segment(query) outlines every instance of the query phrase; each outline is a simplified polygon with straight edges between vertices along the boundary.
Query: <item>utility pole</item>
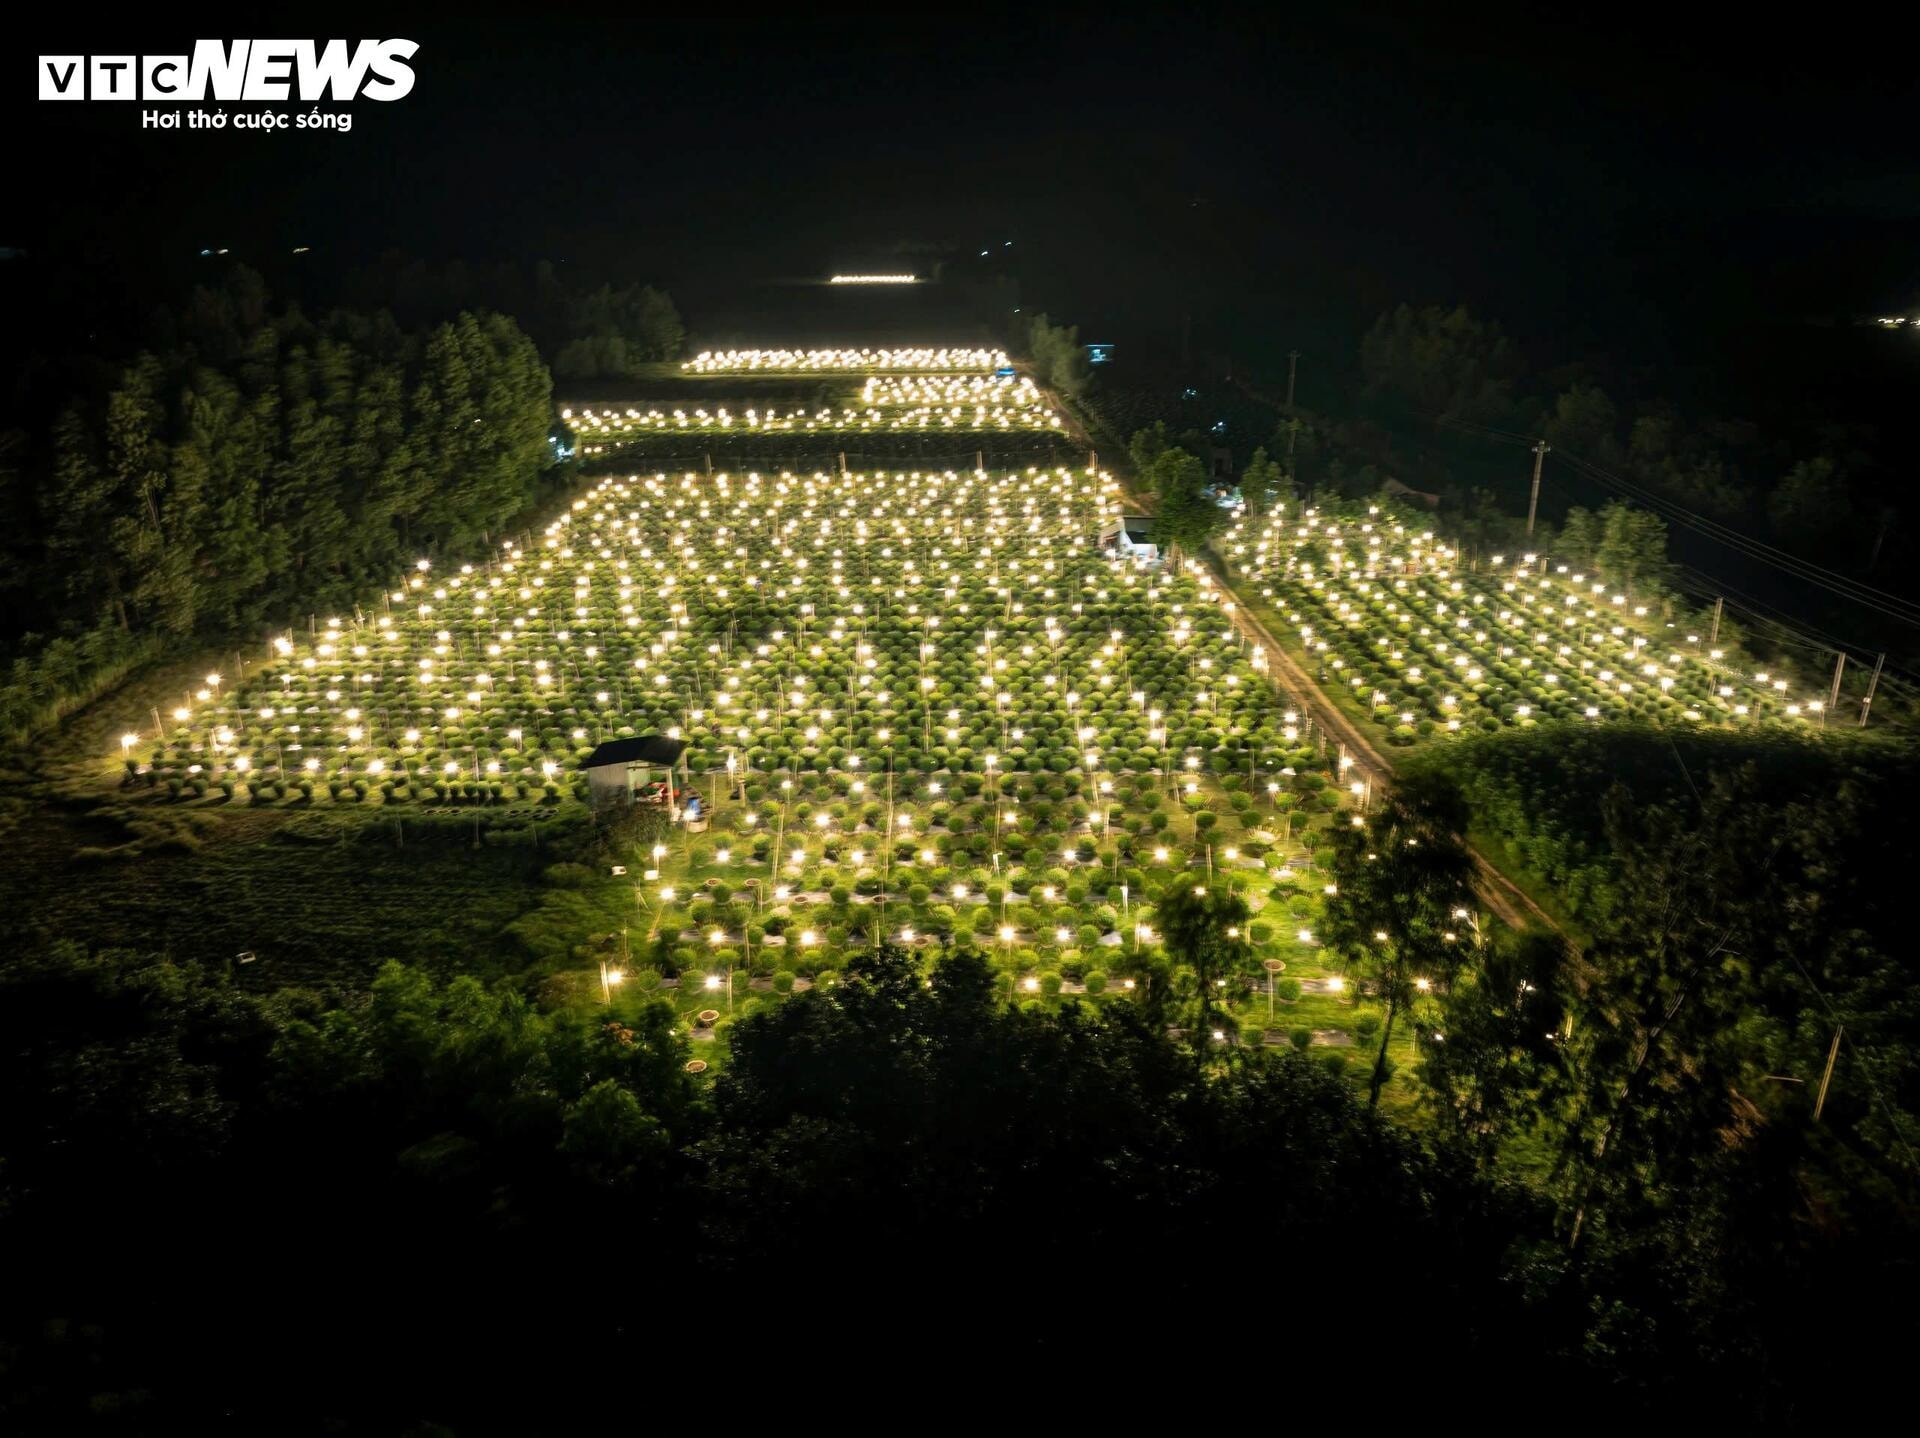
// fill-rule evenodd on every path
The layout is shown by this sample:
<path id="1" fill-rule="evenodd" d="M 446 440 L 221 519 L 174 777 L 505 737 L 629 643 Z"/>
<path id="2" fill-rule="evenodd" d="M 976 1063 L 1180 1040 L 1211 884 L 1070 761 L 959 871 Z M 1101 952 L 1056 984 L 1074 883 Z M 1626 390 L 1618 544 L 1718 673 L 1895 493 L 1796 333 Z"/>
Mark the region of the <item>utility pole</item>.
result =
<path id="1" fill-rule="evenodd" d="M 1867 723 L 1871 704 L 1884 662 L 1885 654 L 1881 653 L 1878 657 L 1870 681 L 1867 693 L 1862 702 L 1859 727 L 1865 727 Z"/>
<path id="2" fill-rule="evenodd" d="M 1874 572 L 1895 511 L 1889 507 L 1883 509 L 1866 570 L 1870 574 Z"/>
<path id="3" fill-rule="evenodd" d="M 1529 538 L 1533 537 L 1541 480 L 1544 457 L 1551 447 L 1543 440 L 1539 440 L 1534 447 L 1535 464 L 1533 472 L 1526 533 Z"/>
<path id="4" fill-rule="evenodd" d="M 1840 691 L 1840 687 L 1846 661 L 1845 651 L 1840 651 L 1837 656 L 1827 709 L 1831 710 L 1837 703 Z"/>
<path id="5" fill-rule="evenodd" d="M 1287 476 L 1289 485 L 1295 485 L 1294 459 L 1298 422 L 1295 407 L 1295 388 L 1299 351 L 1289 351 L 1289 373 L 1286 404 L 1288 417 L 1288 439 L 1286 461 Z"/>
<path id="6" fill-rule="evenodd" d="M 1709 637 L 1709 647 L 1717 642 L 1717 636 L 1724 605 L 1724 597 L 1716 597 Z"/>
<path id="7" fill-rule="evenodd" d="M 1843 1032 L 1843 1026 L 1836 1026 L 1824 1074 L 1817 1098 L 1814 1116 L 1817 1122 L 1821 1117 L 1834 1069 Z"/>

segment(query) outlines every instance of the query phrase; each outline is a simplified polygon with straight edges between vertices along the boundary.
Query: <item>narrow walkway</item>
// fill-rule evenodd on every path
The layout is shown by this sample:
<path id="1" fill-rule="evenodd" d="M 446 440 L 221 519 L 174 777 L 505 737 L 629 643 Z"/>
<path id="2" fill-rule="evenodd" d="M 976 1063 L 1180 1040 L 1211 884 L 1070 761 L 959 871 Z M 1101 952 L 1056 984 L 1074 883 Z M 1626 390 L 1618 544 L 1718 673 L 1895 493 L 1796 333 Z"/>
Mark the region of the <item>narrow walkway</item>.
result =
<path id="1" fill-rule="evenodd" d="M 1240 633 L 1266 652 L 1273 683 L 1294 703 L 1309 712 L 1325 732 L 1336 737 L 1364 781 L 1390 783 L 1394 767 L 1347 716 L 1332 703 L 1248 606 L 1228 578 L 1225 562 L 1209 548 L 1202 560 L 1211 578 L 1233 605 L 1231 616 Z M 1557 933 L 1564 933 L 1556 922 L 1479 851 L 1467 846 L 1480 877 L 1479 894 L 1496 916 L 1511 929 L 1525 929 L 1532 921 Z M 1123 498 L 1128 505 L 1151 515 L 1153 506 L 1123 487 Z"/>
<path id="2" fill-rule="evenodd" d="M 1234 604 L 1231 616 L 1242 634 L 1265 649 L 1272 670 L 1287 689 L 1305 697 L 1304 703 L 1328 734 L 1335 735 L 1361 775 L 1376 782 L 1390 782 L 1394 768 L 1382 753 L 1372 745 L 1354 722 L 1329 700 L 1257 616 L 1250 611 L 1227 577 L 1225 562 L 1210 550 L 1204 560 L 1215 582 Z M 1532 920 L 1557 932 L 1559 928 L 1548 915 L 1477 850 L 1468 847 L 1480 877 L 1480 895 L 1497 917 L 1510 928 L 1522 929 Z"/>

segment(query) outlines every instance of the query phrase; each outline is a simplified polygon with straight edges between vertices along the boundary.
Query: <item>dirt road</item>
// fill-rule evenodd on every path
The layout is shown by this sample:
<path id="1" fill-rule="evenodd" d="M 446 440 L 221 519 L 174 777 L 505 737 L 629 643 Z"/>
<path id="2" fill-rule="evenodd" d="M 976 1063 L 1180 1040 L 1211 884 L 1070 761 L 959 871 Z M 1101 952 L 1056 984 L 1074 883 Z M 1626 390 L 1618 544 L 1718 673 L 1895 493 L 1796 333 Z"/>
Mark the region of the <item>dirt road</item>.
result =
<path id="1" fill-rule="evenodd" d="M 1392 782 L 1393 766 L 1350 719 L 1328 699 L 1247 605 L 1229 580 L 1222 559 L 1208 551 L 1204 565 L 1233 605 L 1231 616 L 1243 635 L 1266 652 L 1270 674 L 1292 708 L 1309 714 L 1353 763 L 1348 770 L 1363 782 L 1382 785 Z M 1520 929 L 1535 925 L 1559 932 L 1559 925 L 1479 852 L 1468 846 L 1479 875 L 1478 893 L 1489 909 L 1510 928 Z M 1043 392 L 1067 418 L 1067 431 L 1092 451 L 1095 442 L 1072 408 L 1043 386 Z M 1153 506 L 1123 487 L 1123 498 L 1130 509 L 1151 515 Z M 1109 467 L 1117 472 L 1122 466 L 1109 460 Z"/>
<path id="2" fill-rule="evenodd" d="M 1206 568 L 1234 605 L 1230 615 L 1243 635 L 1266 651 L 1270 670 L 1289 702 L 1309 712 L 1352 762 L 1349 770 L 1371 785 L 1391 782 L 1393 766 L 1348 717 L 1328 699 L 1260 619 L 1249 610 L 1228 579 L 1223 561 L 1210 552 L 1206 557 Z M 1557 930 L 1553 920 L 1479 852 L 1468 847 L 1479 873 L 1479 895 L 1497 917 L 1511 928 L 1520 929 L 1534 923 Z"/>

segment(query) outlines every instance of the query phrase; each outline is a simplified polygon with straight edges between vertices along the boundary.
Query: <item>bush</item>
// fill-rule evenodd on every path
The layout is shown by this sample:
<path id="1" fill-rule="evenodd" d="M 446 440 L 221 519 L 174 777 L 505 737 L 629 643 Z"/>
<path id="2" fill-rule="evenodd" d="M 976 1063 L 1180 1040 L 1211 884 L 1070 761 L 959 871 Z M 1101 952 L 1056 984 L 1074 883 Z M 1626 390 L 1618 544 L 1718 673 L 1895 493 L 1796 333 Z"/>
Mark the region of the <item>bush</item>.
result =
<path id="1" fill-rule="evenodd" d="M 1301 990 L 1299 979 L 1289 978 L 1284 978 L 1279 980 L 1275 990 L 1276 997 L 1282 1002 L 1291 1003 L 1298 1000 Z"/>
<path id="2" fill-rule="evenodd" d="M 1307 1027 L 1296 1027 L 1289 1032 L 1289 1041 L 1295 1049 L 1304 1052 L 1312 1045 L 1313 1031 Z"/>
<path id="3" fill-rule="evenodd" d="M 1108 981 L 1105 972 L 1094 970 L 1085 974 L 1083 982 L 1086 992 L 1091 995 L 1099 995 L 1105 991 Z"/>
<path id="4" fill-rule="evenodd" d="M 1040 992 L 1047 997 L 1055 997 L 1060 993 L 1062 985 L 1062 977 L 1059 973 L 1050 971 L 1040 976 Z"/>
<path id="5" fill-rule="evenodd" d="M 772 978 L 772 988 L 776 993 L 786 994 L 791 992 L 796 980 L 796 976 L 793 972 L 785 970 L 776 971 Z"/>
<path id="6" fill-rule="evenodd" d="M 1381 1028 L 1381 1018 L 1378 1013 L 1366 1012 L 1358 1015 L 1355 1022 L 1354 1029 L 1357 1036 L 1362 1039 L 1371 1039 Z"/>

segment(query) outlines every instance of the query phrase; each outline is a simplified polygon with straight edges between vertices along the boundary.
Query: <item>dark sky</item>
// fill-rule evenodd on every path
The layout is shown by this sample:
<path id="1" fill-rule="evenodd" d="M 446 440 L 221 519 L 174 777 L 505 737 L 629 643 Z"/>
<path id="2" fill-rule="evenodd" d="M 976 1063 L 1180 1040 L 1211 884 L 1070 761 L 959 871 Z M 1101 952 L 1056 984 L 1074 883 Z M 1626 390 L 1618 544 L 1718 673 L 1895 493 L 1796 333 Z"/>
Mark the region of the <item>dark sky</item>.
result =
<path id="1" fill-rule="evenodd" d="M 1799 13 L 1789 34 L 1746 12 L 1746 28 L 1680 29 L 1668 11 L 1583 29 L 1450 8 L 1326 16 L 1324 6 L 1125 17 L 1069 7 L 950 6 L 942 18 L 790 5 L 769 16 L 678 8 L 623 21 L 575 19 L 549 8 L 524 21 L 395 20 L 349 30 L 316 10 L 289 22 L 231 21 L 232 34 L 403 34 L 420 42 L 415 93 L 398 103 L 356 102 L 350 135 L 143 133 L 136 106 L 36 104 L 29 73 L 37 51 L 172 50 L 215 25 L 191 15 L 173 33 L 127 34 L 90 11 L 72 32 L 20 42 L 10 132 L 15 198 L 0 243 L 91 267 L 101 286 L 138 291 L 207 245 L 281 261 L 294 244 L 314 246 L 314 264 L 350 264 L 395 247 L 430 256 L 552 258 L 673 284 L 698 326 L 701 300 L 758 278 L 810 271 L 896 239 L 988 247 L 1007 239 L 1025 298 L 1122 341 L 1164 338 L 1190 310 L 1198 340 L 1260 365 L 1295 342 L 1331 346 L 1393 300 L 1465 300 L 1575 357 L 1591 346 L 1649 356 L 1738 314 L 1879 305 L 1920 284 L 1920 190 L 1909 64 L 1892 39 Z"/>

